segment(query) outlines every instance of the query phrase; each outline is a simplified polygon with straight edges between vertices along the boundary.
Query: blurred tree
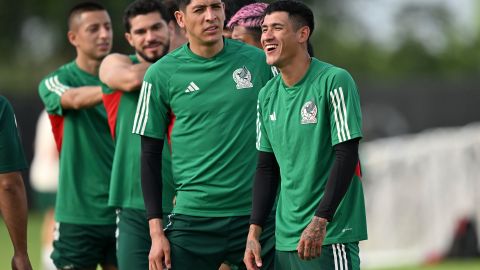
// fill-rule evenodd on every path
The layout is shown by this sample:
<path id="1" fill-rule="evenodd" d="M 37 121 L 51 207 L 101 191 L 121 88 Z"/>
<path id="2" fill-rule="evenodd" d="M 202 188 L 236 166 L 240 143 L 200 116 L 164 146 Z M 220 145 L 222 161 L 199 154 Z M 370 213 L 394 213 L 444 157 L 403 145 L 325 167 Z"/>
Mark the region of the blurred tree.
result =
<path id="1" fill-rule="evenodd" d="M 440 76 L 444 78 L 454 78 L 477 74 L 480 68 L 480 38 L 477 32 L 473 36 L 467 43 L 455 27 L 452 13 L 439 2 L 405 2 L 394 16 L 395 35 L 392 42 L 395 46 L 388 48 L 374 40 L 374 32 L 359 20 L 358 11 L 368 14 L 368 10 L 356 10 L 352 0 L 304 0 L 312 8 L 315 14 L 316 26 L 312 39 L 316 57 L 348 69 L 356 76 L 368 78 L 401 79 L 406 77 L 425 76 Z M 47 0 L 41 1 L 17 0 L 15 1 L 0 1 L 0 58 L 0 92 L 11 92 L 29 94 L 36 92 L 38 81 L 47 73 L 74 57 L 74 51 L 68 42 L 66 36 L 67 29 L 66 20 L 67 13 L 71 6 L 80 0 L 69 1 Z M 100 2 L 110 11 L 114 32 L 114 51 L 129 53 L 130 48 L 123 38 L 122 14 L 124 9 L 132 0 L 104 0 Z M 387 0 L 375 0 L 375 5 Z M 264 0 L 269 4 L 273 0 Z M 473 20 L 472 24 L 479 23 Z"/>

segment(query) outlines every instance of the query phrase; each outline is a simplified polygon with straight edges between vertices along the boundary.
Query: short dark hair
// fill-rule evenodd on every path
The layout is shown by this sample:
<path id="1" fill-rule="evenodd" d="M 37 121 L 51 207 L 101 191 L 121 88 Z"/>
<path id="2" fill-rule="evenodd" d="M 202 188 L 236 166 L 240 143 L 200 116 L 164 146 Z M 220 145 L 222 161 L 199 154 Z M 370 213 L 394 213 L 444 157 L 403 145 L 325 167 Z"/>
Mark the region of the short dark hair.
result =
<path id="1" fill-rule="evenodd" d="M 163 4 L 156 0 L 136 0 L 127 6 L 124 12 L 123 21 L 124 26 L 126 32 L 130 32 L 131 26 L 130 20 L 134 17 L 139 15 L 143 15 L 154 12 L 158 12 L 167 23 L 170 19 L 169 13 Z"/>
<path id="2" fill-rule="evenodd" d="M 184 10 L 185 10 L 185 9 L 188 4 L 190 4 L 191 0 L 176 0 L 177 5 L 179 9 Z"/>
<path id="3" fill-rule="evenodd" d="M 289 14 L 289 18 L 293 21 L 297 28 L 297 29 L 304 26 L 308 26 L 310 29 L 310 37 L 313 32 L 314 28 L 314 16 L 312 10 L 308 6 L 301 2 L 293 0 L 279 0 L 269 5 L 265 11 L 265 15 L 268 15 L 274 12 L 285 12 Z"/>
<path id="4" fill-rule="evenodd" d="M 163 0 L 162 3 L 165 7 L 167 10 L 169 15 L 168 22 L 175 20 L 175 12 L 179 10 L 176 0 Z"/>
<path id="5" fill-rule="evenodd" d="M 89 2 L 84 2 L 77 4 L 71 8 L 68 14 L 68 28 L 71 29 L 72 25 L 73 18 L 80 14 L 84 12 L 97 11 L 101 11 L 106 10 L 104 6 L 99 3 L 95 2 L 87 1 Z"/>

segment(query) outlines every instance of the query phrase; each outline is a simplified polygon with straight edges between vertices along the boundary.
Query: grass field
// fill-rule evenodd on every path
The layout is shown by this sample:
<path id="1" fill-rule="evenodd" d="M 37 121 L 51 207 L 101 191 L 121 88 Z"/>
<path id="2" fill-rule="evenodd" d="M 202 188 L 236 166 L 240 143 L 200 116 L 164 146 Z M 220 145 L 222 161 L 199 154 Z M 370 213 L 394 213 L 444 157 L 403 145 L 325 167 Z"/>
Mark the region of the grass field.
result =
<path id="1" fill-rule="evenodd" d="M 31 213 L 29 217 L 28 235 L 29 239 L 28 244 L 29 254 L 32 264 L 34 270 L 40 270 L 40 236 L 42 216 L 38 213 Z M 384 270 L 480 270 L 480 260 L 473 260 L 471 261 L 452 261 L 430 266 L 416 266 L 396 268 L 389 268 Z M 0 270 L 6 270 L 10 269 L 10 262 L 13 251 L 6 227 L 2 221 L 0 224 Z"/>

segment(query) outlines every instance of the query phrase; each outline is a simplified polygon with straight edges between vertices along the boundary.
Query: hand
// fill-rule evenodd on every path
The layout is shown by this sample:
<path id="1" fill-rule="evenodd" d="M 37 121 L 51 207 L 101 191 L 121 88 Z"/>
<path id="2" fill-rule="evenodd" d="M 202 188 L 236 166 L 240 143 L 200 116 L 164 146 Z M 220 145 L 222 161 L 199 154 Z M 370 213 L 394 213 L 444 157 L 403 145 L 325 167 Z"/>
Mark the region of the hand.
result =
<path id="1" fill-rule="evenodd" d="M 259 238 L 262 230 L 260 226 L 253 224 L 250 225 L 249 233 L 247 239 L 246 247 L 244 255 L 244 262 L 246 266 L 247 270 L 256 270 L 262 267 L 261 253 L 261 245 L 259 242 Z"/>
<path id="2" fill-rule="evenodd" d="M 32 267 L 29 260 L 28 254 L 24 253 L 26 254 L 15 254 L 13 257 L 11 262 L 12 270 L 32 270 Z"/>
<path id="3" fill-rule="evenodd" d="M 312 220 L 302 233 L 299 243 L 297 247 L 297 251 L 300 258 L 304 260 L 309 260 L 320 256 L 323 242 L 326 235 L 326 230 L 327 220 L 316 216 L 314 216 Z"/>
<path id="4" fill-rule="evenodd" d="M 152 244 L 149 255 L 149 270 L 163 270 L 165 265 L 166 269 L 171 269 L 170 246 L 169 242 L 165 235 L 164 236 L 163 232 L 155 236 L 152 236 Z"/>

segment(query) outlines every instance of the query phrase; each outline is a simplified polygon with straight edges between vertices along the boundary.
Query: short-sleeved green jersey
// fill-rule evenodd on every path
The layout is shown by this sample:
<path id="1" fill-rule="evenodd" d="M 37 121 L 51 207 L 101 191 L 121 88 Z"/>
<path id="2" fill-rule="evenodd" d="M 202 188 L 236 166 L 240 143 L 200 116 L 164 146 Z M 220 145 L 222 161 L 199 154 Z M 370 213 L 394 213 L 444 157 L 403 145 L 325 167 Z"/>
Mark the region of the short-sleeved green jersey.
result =
<path id="1" fill-rule="evenodd" d="M 55 217 L 57 221 L 62 222 L 80 224 L 115 224 L 115 213 L 113 208 L 108 207 L 108 196 L 111 168 L 114 148 L 112 138 L 110 137 L 105 107 L 101 104 L 90 108 L 77 110 L 64 110 L 61 105 L 61 96 L 71 88 L 77 87 L 101 85 L 99 78 L 80 69 L 74 61 L 64 65 L 43 79 L 39 86 L 39 93 L 51 120 L 54 135 L 60 154 L 60 162 L 59 183 L 55 211 Z"/>
<path id="2" fill-rule="evenodd" d="M 111 134 L 115 142 L 115 150 L 112 168 L 109 199 L 109 206 L 126 208 L 145 209 L 141 187 L 140 168 L 140 137 L 131 132 L 140 91 L 126 92 L 111 89 L 103 87 L 103 101 L 107 111 Z M 174 190 L 171 172 L 171 161 L 169 147 L 167 141 L 165 141 L 162 163 L 163 193 L 163 212 L 167 213 L 172 211 L 173 205 Z M 130 55 L 133 64 L 139 63 L 137 55 Z"/>
<path id="3" fill-rule="evenodd" d="M 358 92 L 355 84 L 349 73 L 344 70 L 312 58 L 310 66 L 304 78 L 292 87 L 287 87 L 280 76 L 275 77 L 260 91 L 258 106 L 257 137 L 257 150 L 267 152 L 273 152 L 279 164 L 281 177 L 281 187 L 277 210 L 276 227 L 276 249 L 283 251 L 295 251 L 301 234 L 312 219 L 322 197 L 334 160 L 334 145 L 356 138 L 362 137 L 361 128 L 361 112 Z M 364 200 L 359 167 L 347 192 L 327 228 L 327 234 L 323 244 L 342 243 L 364 240 L 367 236 Z"/>
<path id="4" fill-rule="evenodd" d="M 225 39 L 223 49 L 214 57 L 207 59 L 194 54 L 186 44 L 161 59 L 149 68 L 145 76 L 132 132 L 145 136 L 164 139 L 166 134 L 171 143 L 173 176 L 176 190 L 176 204 L 173 212 L 187 215 L 213 217 L 249 215 L 251 211 L 251 191 L 256 162 L 255 140 L 256 102 L 259 91 L 272 76 L 271 68 L 266 64 L 264 53 L 259 49 L 233 40 Z"/>
<path id="5" fill-rule="evenodd" d="M 25 158 L 23 149 L 18 132 L 13 109 L 7 99 L 0 95 L 0 173 L 6 173 L 23 170 L 27 168 L 27 162 Z"/>

